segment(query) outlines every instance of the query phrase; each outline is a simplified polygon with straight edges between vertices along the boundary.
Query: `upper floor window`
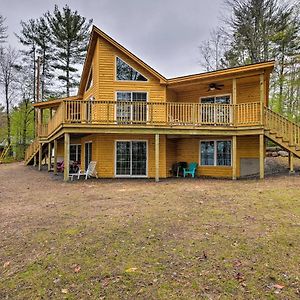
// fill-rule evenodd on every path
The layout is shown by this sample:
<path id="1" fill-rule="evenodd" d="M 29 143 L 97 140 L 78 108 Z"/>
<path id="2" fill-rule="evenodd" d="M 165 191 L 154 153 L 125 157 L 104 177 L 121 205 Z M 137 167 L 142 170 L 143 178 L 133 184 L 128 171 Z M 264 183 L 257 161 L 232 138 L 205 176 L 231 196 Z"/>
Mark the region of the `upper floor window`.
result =
<path id="1" fill-rule="evenodd" d="M 148 79 L 140 73 L 118 57 L 116 57 L 116 79 L 122 81 L 148 81 Z"/>

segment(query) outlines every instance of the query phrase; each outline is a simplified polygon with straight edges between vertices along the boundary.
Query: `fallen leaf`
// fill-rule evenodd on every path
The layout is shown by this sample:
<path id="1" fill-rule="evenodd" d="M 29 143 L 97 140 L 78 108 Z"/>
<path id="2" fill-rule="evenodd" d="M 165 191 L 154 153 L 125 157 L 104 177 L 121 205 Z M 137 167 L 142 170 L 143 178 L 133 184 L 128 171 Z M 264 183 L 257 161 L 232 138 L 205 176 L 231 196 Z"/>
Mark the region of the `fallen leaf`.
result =
<path id="1" fill-rule="evenodd" d="M 283 285 L 275 284 L 273 287 L 277 289 L 282 289 L 285 287 Z"/>
<path id="2" fill-rule="evenodd" d="M 8 261 L 4 263 L 3 268 L 7 268 L 10 264 L 10 261 Z"/>
<path id="3" fill-rule="evenodd" d="M 76 266 L 74 269 L 75 274 L 76 273 L 80 272 L 81 268 L 80 266 Z"/>
<path id="4" fill-rule="evenodd" d="M 60 291 L 64 294 L 67 294 L 68 293 L 68 289 L 63 289 Z"/>
<path id="5" fill-rule="evenodd" d="M 131 267 L 133 268 L 129 268 L 124 271 L 127 273 L 131 273 L 136 271 L 138 269 L 135 267 Z"/>

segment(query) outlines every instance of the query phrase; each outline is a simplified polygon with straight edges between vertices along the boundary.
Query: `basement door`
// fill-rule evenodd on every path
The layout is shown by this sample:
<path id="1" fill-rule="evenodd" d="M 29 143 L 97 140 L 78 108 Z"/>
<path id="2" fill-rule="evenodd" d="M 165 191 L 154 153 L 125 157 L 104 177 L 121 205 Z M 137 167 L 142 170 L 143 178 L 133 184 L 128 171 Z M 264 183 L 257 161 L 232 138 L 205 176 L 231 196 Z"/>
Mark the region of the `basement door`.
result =
<path id="1" fill-rule="evenodd" d="M 115 173 L 116 177 L 147 177 L 147 141 L 116 141 L 116 145 L 115 168 Z"/>
<path id="2" fill-rule="evenodd" d="M 92 142 L 86 142 L 85 145 L 85 170 L 87 170 L 89 164 L 92 159 Z"/>

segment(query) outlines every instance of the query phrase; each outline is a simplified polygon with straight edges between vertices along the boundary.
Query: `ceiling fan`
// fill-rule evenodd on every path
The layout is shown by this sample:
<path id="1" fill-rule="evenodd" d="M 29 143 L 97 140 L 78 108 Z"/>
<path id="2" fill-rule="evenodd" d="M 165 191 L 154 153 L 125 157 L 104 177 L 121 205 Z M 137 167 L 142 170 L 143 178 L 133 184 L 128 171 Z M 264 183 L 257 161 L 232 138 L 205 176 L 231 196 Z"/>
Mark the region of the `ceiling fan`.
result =
<path id="1" fill-rule="evenodd" d="M 223 84 L 211 83 L 210 85 L 209 83 L 208 90 L 208 91 L 221 90 L 221 88 L 225 85 Z"/>

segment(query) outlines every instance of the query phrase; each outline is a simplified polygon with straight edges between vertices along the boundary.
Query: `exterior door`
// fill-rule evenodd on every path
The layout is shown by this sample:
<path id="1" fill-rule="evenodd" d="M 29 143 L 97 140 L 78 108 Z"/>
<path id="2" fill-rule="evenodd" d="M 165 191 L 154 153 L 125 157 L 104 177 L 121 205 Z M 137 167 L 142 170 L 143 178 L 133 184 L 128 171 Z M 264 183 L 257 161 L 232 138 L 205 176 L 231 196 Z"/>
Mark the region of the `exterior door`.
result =
<path id="1" fill-rule="evenodd" d="M 89 164 L 92 159 L 92 142 L 86 142 L 85 145 L 85 170 L 87 170 Z"/>
<path id="2" fill-rule="evenodd" d="M 203 124 L 228 124 L 232 121 L 231 114 L 232 114 L 230 105 L 230 97 L 229 95 L 226 95 L 222 96 L 216 96 L 201 98 L 200 101 L 202 105 L 201 112 L 201 119 L 200 119 Z"/>
<path id="3" fill-rule="evenodd" d="M 147 141 L 116 141 L 116 159 L 115 164 L 116 168 L 115 172 L 116 176 L 121 177 L 143 177 L 147 176 Z"/>

